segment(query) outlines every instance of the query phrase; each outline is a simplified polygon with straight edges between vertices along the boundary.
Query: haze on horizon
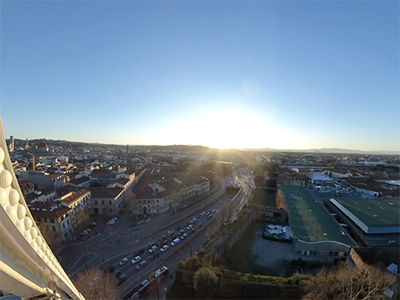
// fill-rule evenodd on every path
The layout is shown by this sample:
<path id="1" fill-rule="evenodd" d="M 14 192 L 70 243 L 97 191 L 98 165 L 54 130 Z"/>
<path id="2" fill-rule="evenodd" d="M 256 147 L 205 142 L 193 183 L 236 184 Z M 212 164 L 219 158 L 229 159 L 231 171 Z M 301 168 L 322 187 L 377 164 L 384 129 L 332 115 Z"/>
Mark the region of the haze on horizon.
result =
<path id="1" fill-rule="evenodd" d="M 286 149 L 338 148 L 371 151 L 400 151 L 399 62 L 399 3 L 395 1 L 375 2 L 312 1 L 308 2 L 276 1 L 253 2 L 243 1 L 153 2 L 131 1 L 73 1 L 69 2 L 31 1 L 1 1 L 1 114 L 6 136 L 31 139 L 41 137 L 52 139 L 113 144 L 154 145 L 189 144 L 223 148 L 263 148 Z"/>

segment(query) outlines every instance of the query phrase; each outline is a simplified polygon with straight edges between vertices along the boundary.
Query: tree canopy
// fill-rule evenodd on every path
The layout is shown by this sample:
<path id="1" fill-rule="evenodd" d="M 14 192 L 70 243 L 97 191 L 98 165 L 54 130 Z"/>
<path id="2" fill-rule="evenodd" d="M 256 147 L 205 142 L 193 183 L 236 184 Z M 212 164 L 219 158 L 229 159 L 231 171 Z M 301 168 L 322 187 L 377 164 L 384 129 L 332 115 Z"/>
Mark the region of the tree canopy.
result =
<path id="1" fill-rule="evenodd" d="M 207 267 L 202 267 L 196 271 L 193 279 L 194 281 L 194 287 L 198 296 L 198 298 L 203 299 L 211 299 L 218 288 L 219 279 L 212 269 Z"/>
<path id="2" fill-rule="evenodd" d="M 385 299 L 384 294 L 389 289 L 394 293 L 391 299 L 398 299 L 399 293 L 399 288 L 395 276 L 390 276 L 376 267 L 366 265 L 365 267 L 349 269 L 346 265 L 342 264 L 329 271 L 322 271 L 315 277 L 310 277 L 308 280 L 304 281 L 304 289 L 305 293 L 302 300 L 314 300 L 318 299 L 323 300 L 327 299 L 334 300 L 349 299 L 353 300 L 362 299 Z"/>
<path id="3" fill-rule="evenodd" d="M 82 273 L 78 273 L 77 278 L 73 282 L 76 287 L 82 294 L 86 300 L 99 300 L 118 299 L 118 293 L 115 275 L 108 272 L 104 273 L 101 269 L 97 268 L 98 269 L 90 269 Z"/>

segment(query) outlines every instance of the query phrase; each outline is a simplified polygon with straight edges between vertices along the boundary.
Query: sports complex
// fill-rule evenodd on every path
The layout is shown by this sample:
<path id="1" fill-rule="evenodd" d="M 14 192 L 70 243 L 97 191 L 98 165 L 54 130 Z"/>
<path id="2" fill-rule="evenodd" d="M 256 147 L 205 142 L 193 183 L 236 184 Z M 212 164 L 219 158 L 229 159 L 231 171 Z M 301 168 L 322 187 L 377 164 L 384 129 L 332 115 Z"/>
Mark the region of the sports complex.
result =
<path id="1" fill-rule="evenodd" d="M 331 262 L 342 257 L 347 257 L 350 251 L 351 247 L 356 247 L 357 245 L 341 227 L 337 221 L 332 216 L 314 196 L 307 190 L 302 187 L 293 185 L 280 185 L 292 232 L 295 258 L 302 260 L 319 260 Z"/>

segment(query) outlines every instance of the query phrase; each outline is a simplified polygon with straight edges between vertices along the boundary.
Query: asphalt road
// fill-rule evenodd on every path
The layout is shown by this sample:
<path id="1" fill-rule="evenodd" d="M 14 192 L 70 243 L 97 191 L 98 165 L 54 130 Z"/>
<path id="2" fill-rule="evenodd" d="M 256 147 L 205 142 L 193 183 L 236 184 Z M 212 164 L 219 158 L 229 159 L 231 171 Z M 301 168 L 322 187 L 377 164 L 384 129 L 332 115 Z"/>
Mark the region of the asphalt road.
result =
<path id="1" fill-rule="evenodd" d="M 115 225 L 97 224 L 95 230 L 105 229 L 104 232 L 86 241 L 76 244 L 67 245 L 60 253 L 61 263 L 71 278 L 75 278 L 78 273 L 83 271 L 87 268 L 95 268 L 99 267 L 103 270 L 110 266 L 114 266 L 120 273 L 128 275 L 128 280 L 119 286 L 120 295 L 124 296 L 159 267 L 165 265 L 171 270 L 170 274 L 175 271 L 179 261 L 184 260 L 196 252 L 221 225 L 221 220 L 214 216 L 211 220 L 207 220 L 206 216 L 199 215 L 205 210 L 220 209 L 229 201 L 231 196 L 226 193 L 225 185 L 222 185 L 220 189 L 202 201 L 195 204 L 178 213 L 167 216 L 154 217 L 151 222 L 131 227 L 133 223 L 128 220 L 126 215 L 122 215 Z M 157 249 L 158 257 L 151 261 L 148 249 L 149 243 L 154 242 L 158 243 L 161 237 L 168 231 L 176 231 L 177 226 L 182 226 L 188 236 L 185 240 L 181 240 L 179 244 L 173 247 L 168 240 L 169 249 L 163 253 Z M 131 262 L 137 249 L 146 249 L 141 256 L 148 264 L 138 271 Z M 183 225 L 194 217 L 198 218 L 193 227 L 201 223 L 202 227 L 198 229 L 191 235 Z M 119 262 L 125 257 L 129 258 L 129 263 L 119 267 Z"/>

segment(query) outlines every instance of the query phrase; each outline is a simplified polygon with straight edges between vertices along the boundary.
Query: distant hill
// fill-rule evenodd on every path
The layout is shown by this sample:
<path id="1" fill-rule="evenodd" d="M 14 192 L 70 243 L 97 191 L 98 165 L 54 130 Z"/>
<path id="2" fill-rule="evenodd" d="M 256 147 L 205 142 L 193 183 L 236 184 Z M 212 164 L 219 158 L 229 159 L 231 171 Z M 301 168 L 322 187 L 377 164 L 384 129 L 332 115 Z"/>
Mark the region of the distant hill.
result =
<path id="1" fill-rule="evenodd" d="M 386 150 L 378 151 L 368 151 L 348 149 L 336 148 L 331 148 L 309 149 L 282 149 L 262 148 L 241 148 L 238 150 L 245 151 L 250 151 L 273 152 L 287 152 L 310 153 L 330 153 L 335 154 L 333 153 L 342 154 L 371 154 L 392 155 L 400 155 L 400 151 L 384 151 Z"/>

